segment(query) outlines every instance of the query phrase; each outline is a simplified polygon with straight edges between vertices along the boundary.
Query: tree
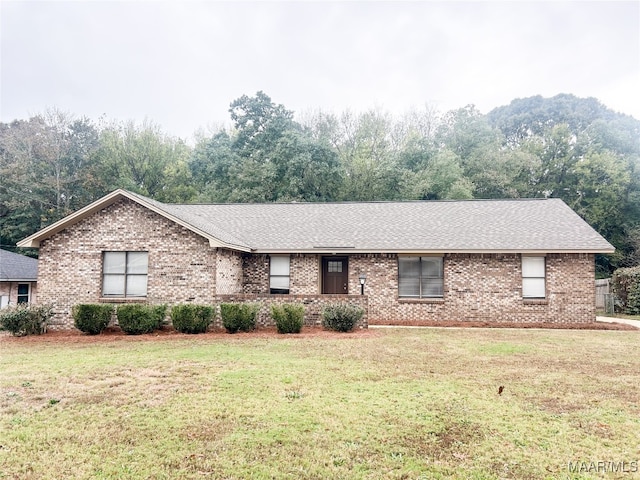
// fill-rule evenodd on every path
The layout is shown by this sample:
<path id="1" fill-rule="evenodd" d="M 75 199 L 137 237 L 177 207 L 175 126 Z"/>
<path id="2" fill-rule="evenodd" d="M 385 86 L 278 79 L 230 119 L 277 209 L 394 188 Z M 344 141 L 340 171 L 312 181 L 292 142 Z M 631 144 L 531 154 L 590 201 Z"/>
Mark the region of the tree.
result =
<path id="1" fill-rule="evenodd" d="M 408 183 L 408 198 L 414 199 L 425 200 L 458 199 L 470 199 L 474 188 L 473 184 L 465 177 L 458 157 L 451 150 L 444 150 L 439 152 L 427 163 L 423 169 L 413 174 L 413 178 Z"/>
<path id="2" fill-rule="evenodd" d="M 341 182 L 341 172 L 336 153 L 325 143 L 314 138 L 311 132 L 292 120 L 293 113 L 281 105 L 274 104 L 264 92 L 258 92 L 254 98 L 244 95 L 231 103 L 230 110 L 235 129 L 232 133 L 222 131 L 198 144 L 189 163 L 191 173 L 202 190 L 201 198 L 223 202 L 324 201 L 336 199 Z"/>
<path id="3" fill-rule="evenodd" d="M 150 122 L 145 122 L 139 126 L 131 122 L 118 124 L 113 124 L 102 131 L 100 137 L 100 147 L 96 154 L 101 167 L 102 179 L 108 189 L 125 188 L 162 201 L 175 202 L 185 202 L 195 197 L 196 191 L 190 184 L 190 172 L 187 162 L 191 151 L 183 141 L 164 134 L 158 126 Z"/>
<path id="4" fill-rule="evenodd" d="M 4 238 L 3 242 L 14 242 L 59 219 L 93 200 L 93 194 L 101 189 L 95 175 L 95 166 L 92 160 L 93 153 L 97 147 L 98 135 L 96 128 L 87 118 L 76 119 L 71 115 L 55 109 L 51 109 L 26 121 L 18 121 L 2 125 L 0 129 L 0 175 L 3 180 L 0 189 L 0 235 Z"/>

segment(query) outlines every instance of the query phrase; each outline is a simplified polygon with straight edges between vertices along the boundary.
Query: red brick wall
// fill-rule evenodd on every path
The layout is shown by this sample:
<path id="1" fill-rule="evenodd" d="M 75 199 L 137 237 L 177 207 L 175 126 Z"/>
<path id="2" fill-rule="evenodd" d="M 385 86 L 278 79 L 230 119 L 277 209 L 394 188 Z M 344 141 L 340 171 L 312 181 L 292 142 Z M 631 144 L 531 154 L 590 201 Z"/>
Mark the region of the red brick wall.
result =
<path id="1" fill-rule="evenodd" d="M 449 254 L 444 256 L 444 298 L 421 300 L 400 299 L 398 295 L 397 260 L 393 255 L 369 255 L 352 259 L 351 266 L 356 265 L 367 272 L 366 292 L 369 297 L 369 323 L 389 322 L 394 323 L 429 321 L 551 322 L 594 322 L 595 316 L 594 257 L 589 254 L 547 254 L 546 300 L 526 300 L 522 298 L 521 259 L 519 254 Z"/>
<path id="2" fill-rule="evenodd" d="M 442 298 L 430 299 L 402 299 L 398 297 L 397 254 L 361 254 L 349 256 L 349 293 L 356 296 L 360 291 L 359 274 L 366 274 L 365 294 L 368 299 L 368 319 L 370 323 L 404 323 L 430 321 L 555 322 L 594 322 L 595 316 L 594 257 L 590 254 L 547 254 L 546 259 L 547 276 L 546 281 L 547 298 L 543 300 L 526 300 L 522 298 L 521 258 L 519 254 L 447 254 L 444 258 L 444 294 Z M 320 295 L 320 256 L 306 255 L 291 255 L 291 294 Z M 269 258 L 265 255 L 246 255 L 244 260 L 245 272 L 244 293 L 268 294 Z"/>
<path id="3" fill-rule="evenodd" d="M 102 251 L 115 250 L 142 250 L 149 251 L 148 302 L 173 304 L 187 302 L 207 304 L 219 303 L 223 297 L 267 302 L 298 301 L 311 305 L 313 313 L 308 322 L 317 323 L 320 307 L 330 301 L 343 300 L 368 304 L 368 323 L 401 323 L 427 321 L 558 322 L 591 322 L 595 320 L 594 257 L 590 254 L 547 254 L 547 298 L 542 301 L 526 301 L 522 297 L 521 262 L 518 254 L 449 254 L 444 256 L 444 298 L 425 300 L 408 300 L 398 298 L 397 254 L 359 254 L 349 256 L 349 295 L 334 299 L 320 294 L 320 255 L 298 254 L 291 256 L 291 296 L 269 296 L 269 256 L 235 252 L 211 248 L 207 240 L 125 198 L 41 243 L 38 284 L 38 303 L 52 303 L 56 314 L 52 328 L 67 328 L 72 326 L 70 310 L 74 304 L 107 301 L 101 298 Z M 358 276 L 366 273 L 365 298 L 357 299 L 360 289 Z M 265 310 L 261 316 L 262 322 L 267 322 Z"/>
<path id="4" fill-rule="evenodd" d="M 216 293 L 216 252 L 205 239 L 151 211 L 131 201 L 123 199 L 42 242 L 40 248 L 38 282 L 38 303 L 49 303 L 54 305 L 55 316 L 51 328 L 70 328 L 73 324 L 70 312 L 72 305 L 79 303 L 95 303 L 101 301 L 102 269 L 102 251 L 149 251 L 148 287 L 148 302 L 153 303 L 212 303 Z"/>

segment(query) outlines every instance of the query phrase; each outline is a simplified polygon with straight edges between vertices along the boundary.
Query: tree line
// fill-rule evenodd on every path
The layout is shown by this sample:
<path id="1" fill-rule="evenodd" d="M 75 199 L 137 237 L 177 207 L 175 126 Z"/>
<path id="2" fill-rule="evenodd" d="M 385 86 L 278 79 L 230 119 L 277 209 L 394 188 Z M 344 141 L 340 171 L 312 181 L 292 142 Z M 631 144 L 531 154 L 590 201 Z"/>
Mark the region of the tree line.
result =
<path id="1" fill-rule="evenodd" d="M 244 202 L 426 200 L 549 197 L 561 198 L 617 248 L 616 254 L 597 257 L 598 276 L 606 276 L 616 268 L 640 263 L 640 120 L 610 110 L 593 98 L 583 99 L 564 94 L 551 98 L 534 97 L 519 99 L 483 115 L 472 105 L 442 114 L 431 108 L 415 109 L 398 118 L 382 110 L 337 113 L 313 112 L 298 116 L 260 91 L 254 96 L 244 95 L 230 103 L 231 126 L 203 136 L 192 146 L 163 132 L 157 124 L 125 122 L 98 123 L 53 109 L 27 119 L 0 124 L 0 242 L 5 248 L 117 188 L 124 188 L 164 202 Z"/>

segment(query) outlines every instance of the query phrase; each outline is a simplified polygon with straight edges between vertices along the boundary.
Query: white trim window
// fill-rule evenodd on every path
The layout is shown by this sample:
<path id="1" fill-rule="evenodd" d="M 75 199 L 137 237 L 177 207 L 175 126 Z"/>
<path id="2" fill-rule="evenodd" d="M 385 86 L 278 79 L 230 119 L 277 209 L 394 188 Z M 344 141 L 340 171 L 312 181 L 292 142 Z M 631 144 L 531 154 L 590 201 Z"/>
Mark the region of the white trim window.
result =
<path id="1" fill-rule="evenodd" d="M 522 256 L 522 294 L 523 298 L 546 298 L 546 271 L 545 256 Z"/>
<path id="2" fill-rule="evenodd" d="M 17 303 L 20 304 L 26 303 L 30 303 L 30 292 L 31 294 L 30 284 L 26 283 L 20 283 L 17 287 Z"/>
<path id="3" fill-rule="evenodd" d="M 103 276 L 102 295 L 105 297 L 147 297 L 148 269 L 148 252 L 132 251 L 126 252 L 103 252 Z"/>
<path id="4" fill-rule="evenodd" d="M 269 285 L 271 294 L 289 294 L 290 290 L 290 256 L 270 256 L 270 276 Z"/>
<path id="5" fill-rule="evenodd" d="M 443 257 L 420 257 L 402 256 L 398 258 L 398 277 L 399 297 L 404 298 L 438 298 L 443 296 Z"/>

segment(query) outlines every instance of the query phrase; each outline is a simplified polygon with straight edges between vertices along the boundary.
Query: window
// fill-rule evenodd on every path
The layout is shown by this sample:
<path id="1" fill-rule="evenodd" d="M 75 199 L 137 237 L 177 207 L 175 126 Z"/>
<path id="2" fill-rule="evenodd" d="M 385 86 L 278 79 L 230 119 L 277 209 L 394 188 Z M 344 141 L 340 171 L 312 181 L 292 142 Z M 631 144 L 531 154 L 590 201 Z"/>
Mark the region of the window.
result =
<path id="1" fill-rule="evenodd" d="M 399 257 L 398 261 L 399 283 L 399 297 L 420 298 L 443 297 L 443 257 Z"/>
<path id="2" fill-rule="evenodd" d="M 104 252 L 103 257 L 103 283 L 102 294 L 106 297 L 147 297 L 148 252 Z"/>
<path id="3" fill-rule="evenodd" d="M 29 303 L 30 299 L 30 294 L 29 296 L 30 290 L 30 285 L 28 284 L 18 284 L 17 301 L 18 304 L 25 303 Z"/>
<path id="4" fill-rule="evenodd" d="M 522 294 L 524 298 L 546 298 L 545 277 L 545 257 L 534 257 L 522 256 Z"/>
<path id="5" fill-rule="evenodd" d="M 270 294 L 289 294 L 290 286 L 290 256 L 271 256 L 270 261 Z"/>

